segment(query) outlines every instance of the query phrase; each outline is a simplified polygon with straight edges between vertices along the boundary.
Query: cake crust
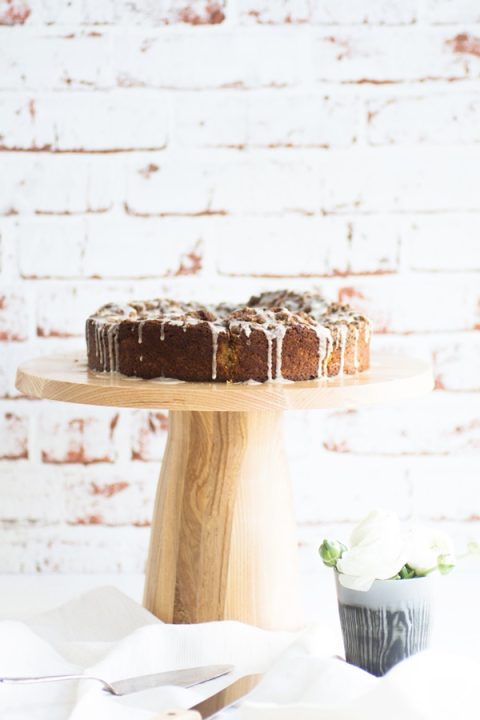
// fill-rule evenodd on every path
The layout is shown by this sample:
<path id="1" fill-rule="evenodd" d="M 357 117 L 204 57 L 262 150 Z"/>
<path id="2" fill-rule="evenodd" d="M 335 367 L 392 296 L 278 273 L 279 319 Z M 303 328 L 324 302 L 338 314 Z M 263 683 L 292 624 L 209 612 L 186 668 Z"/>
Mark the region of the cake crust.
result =
<path id="1" fill-rule="evenodd" d="M 370 324 L 367 318 L 345 305 L 330 303 L 317 293 L 296 293 L 289 291 L 277 291 L 254 296 L 244 305 L 221 304 L 212 306 L 161 299 L 129 303 L 122 305 L 111 303 L 103 306 L 86 320 L 88 367 L 97 372 L 118 372 L 124 375 L 148 379 L 167 378 L 190 381 L 234 382 L 284 380 L 296 381 L 358 373 L 369 367 Z"/>

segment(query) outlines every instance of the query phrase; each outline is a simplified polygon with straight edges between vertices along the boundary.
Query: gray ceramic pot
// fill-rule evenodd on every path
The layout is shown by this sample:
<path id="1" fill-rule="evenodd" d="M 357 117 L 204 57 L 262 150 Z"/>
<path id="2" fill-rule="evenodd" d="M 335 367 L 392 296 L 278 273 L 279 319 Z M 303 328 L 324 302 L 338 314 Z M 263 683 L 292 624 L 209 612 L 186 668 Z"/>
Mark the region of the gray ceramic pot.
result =
<path id="1" fill-rule="evenodd" d="M 347 662 L 357 666 L 377 676 L 383 675 L 397 663 L 418 652 L 427 648 L 430 638 L 433 577 L 414 578 L 407 580 L 376 580 L 370 590 L 365 592 L 348 589 L 342 586 L 336 572 L 336 582 L 339 611 Z"/>

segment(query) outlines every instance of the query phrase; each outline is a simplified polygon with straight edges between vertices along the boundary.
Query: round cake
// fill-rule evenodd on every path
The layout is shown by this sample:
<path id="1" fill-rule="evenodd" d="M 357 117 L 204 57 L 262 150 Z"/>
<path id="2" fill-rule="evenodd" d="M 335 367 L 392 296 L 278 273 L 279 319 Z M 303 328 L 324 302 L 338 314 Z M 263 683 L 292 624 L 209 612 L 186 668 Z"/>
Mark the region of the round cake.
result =
<path id="1" fill-rule="evenodd" d="M 113 372 L 141 378 L 171 378 L 188 381 L 232 382 L 286 380 L 296 381 L 358 373 L 369 367 L 370 326 L 368 319 L 348 306 L 326 301 L 320 294 L 311 292 L 297 293 L 285 290 L 265 293 L 252 297 L 245 305 L 185 303 L 164 299 L 105 305 L 87 319 L 86 328 L 88 366 L 92 371 Z"/>

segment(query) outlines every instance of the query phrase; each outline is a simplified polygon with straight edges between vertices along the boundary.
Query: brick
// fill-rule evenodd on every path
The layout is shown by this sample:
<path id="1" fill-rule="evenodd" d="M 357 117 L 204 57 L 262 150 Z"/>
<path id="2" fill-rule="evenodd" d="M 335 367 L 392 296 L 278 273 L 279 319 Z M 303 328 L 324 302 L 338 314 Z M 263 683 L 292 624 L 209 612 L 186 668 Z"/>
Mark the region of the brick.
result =
<path id="1" fill-rule="evenodd" d="M 432 275 L 418 273 L 408 276 L 408 282 L 403 276 L 367 278 L 340 286 L 338 297 L 341 302 L 349 302 L 371 318 L 376 332 L 391 332 L 398 333 L 455 331 L 475 329 L 479 322 L 478 289 L 478 278 L 472 273 L 455 276 L 439 273 Z"/>
<path id="2" fill-rule="evenodd" d="M 86 226 L 84 218 L 78 217 L 44 217 L 31 219 L 19 219 L 16 223 L 15 233 L 17 246 L 18 268 L 20 275 L 25 278 L 60 278 L 77 277 L 82 275 L 86 238 Z M 49 252 L 44 252 L 47 247 Z"/>
<path id="3" fill-rule="evenodd" d="M 413 219 L 403 238 L 405 261 L 413 270 L 422 271 L 469 271 L 480 270 L 480 215 L 472 214 L 448 214 L 418 216 Z M 456 239 L 452 247 L 452 238 Z"/>
<path id="4" fill-rule="evenodd" d="M 0 460 L 18 460 L 27 459 L 29 455 L 29 450 L 28 437 L 29 429 L 28 418 L 25 414 L 8 410 L 2 410 L 0 413 Z"/>
<path id="5" fill-rule="evenodd" d="M 11 150 L 18 149 L 26 150 L 39 149 L 55 151 L 114 151 L 126 149 L 160 149 L 166 146 L 168 133 L 168 101 L 155 93 L 133 90 L 108 93 L 75 92 L 48 94 L 35 93 L 0 96 L 0 110 L 2 121 L 0 132 L 0 147 Z"/>
<path id="6" fill-rule="evenodd" d="M 480 9 L 477 4 L 469 0 L 425 0 L 422 7 L 422 19 L 427 22 L 434 24 L 469 24 L 480 23 Z"/>
<path id="7" fill-rule="evenodd" d="M 166 443 L 168 424 L 168 416 L 166 412 L 142 411 L 134 411 L 132 421 L 133 421 L 132 436 L 132 459 L 144 461 L 148 462 L 153 461 L 158 461 L 162 459 Z"/>
<path id="8" fill-rule="evenodd" d="M 331 217 L 290 217 L 279 218 L 237 218 L 219 223 L 216 229 L 218 253 L 217 268 L 220 273 L 228 275 L 245 275 L 285 277 L 302 276 L 306 277 L 366 273 L 394 272 L 398 266 L 398 239 L 395 224 L 384 222 L 380 219 L 363 218 L 347 219 Z M 295 238 L 295 253 L 291 254 L 292 238 Z"/>
<path id="9" fill-rule="evenodd" d="M 313 4 L 312 21 L 320 24 L 345 25 L 353 24 L 368 25 L 407 25 L 415 23 L 417 19 L 418 4 L 417 0 L 402 0 L 402 2 L 393 2 L 389 0 L 357 0 L 353 2 L 349 0 L 337 0 L 333 3 L 328 0 L 316 0 Z"/>
<path id="10" fill-rule="evenodd" d="M 170 218 L 152 219 L 101 215 L 90 217 L 87 221 L 81 217 L 45 217 L 17 220 L 15 232 L 18 251 L 18 268 L 22 277 L 32 279 L 49 278 L 115 278 L 154 277 L 196 274 L 201 271 L 203 259 L 203 232 L 197 221 L 181 218 Z M 130 250 L 135 242 L 135 254 Z M 49 247 L 49 252 L 45 254 L 45 247 Z"/>
<path id="11" fill-rule="evenodd" d="M 142 0 L 133 3 L 128 0 L 117 1 L 117 19 L 126 24 L 134 24 L 151 26 L 184 23 L 192 25 L 216 25 L 221 23 L 225 20 L 226 10 L 226 2 L 222 0 L 175 0 L 165 0 L 159 3 L 153 3 L 149 0 Z"/>
<path id="12" fill-rule="evenodd" d="M 297 467 L 291 465 L 293 485 L 297 511 L 297 523 L 302 524 L 313 523 L 358 522 L 374 507 L 384 507 L 394 511 L 404 518 L 411 512 L 410 481 L 406 467 L 400 463 L 392 463 L 391 458 L 353 455 L 346 453 L 322 453 L 316 442 L 308 446 L 304 443 L 304 451 L 307 455 L 304 472 L 298 472 Z"/>
<path id="13" fill-rule="evenodd" d="M 320 94 L 261 92 L 245 95 L 231 91 L 223 93 L 202 93 L 201 97 L 191 94 L 183 94 L 175 99 L 175 136 L 182 146 L 214 147 L 341 147 L 348 146 L 356 141 L 359 119 L 359 109 L 357 101 L 331 98 Z"/>
<path id="14" fill-rule="evenodd" d="M 0 364 L 0 398 L 18 397 L 19 394 L 14 387 L 16 369 L 20 361 L 27 360 L 31 355 L 32 351 L 29 344 L 24 343 L 20 344 L 12 343 L 5 343 L 2 349 L 2 361 Z"/>
<path id="15" fill-rule="evenodd" d="M 234 90 L 227 90 L 220 93 L 207 91 L 200 93 L 177 93 L 173 100 L 174 128 L 174 138 L 181 146 L 204 147 L 244 147 L 247 143 L 248 130 L 247 123 L 248 110 L 250 103 L 249 97 Z"/>
<path id="16" fill-rule="evenodd" d="M 44 338 L 63 338 L 83 336 L 86 317 L 102 305 L 108 302 L 124 302 L 126 298 L 131 298 L 134 293 L 131 285 L 95 284 L 88 283 L 76 285 L 69 283 L 55 283 L 51 284 L 42 284 L 36 292 L 36 320 L 37 336 Z"/>
<path id="17" fill-rule="evenodd" d="M 412 485 L 412 507 L 414 515 L 420 519 L 440 521 L 476 521 L 480 516 L 480 507 L 478 491 L 478 472 L 476 463 L 472 463 L 472 459 L 452 455 L 448 457 L 422 457 L 416 458 L 409 462 L 408 470 L 410 481 Z"/>
<path id="18" fill-rule="evenodd" d="M 264 24 L 303 23 L 310 22 L 331 25 L 347 24 L 384 25 L 401 25 L 414 23 L 417 17 L 417 0 L 407 0 L 403 2 L 390 2 L 386 0 L 358 0 L 354 3 L 349 0 L 337 0 L 333 3 L 328 0 L 286 0 L 282 2 L 272 3 L 265 0 L 239 0 L 239 14 L 242 20 Z"/>
<path id="19" fill-rule="evenodd" d="M 472 143 L 480 141 L 480 102 L 477 97 L 469 94 L 458 94 L 450 93 L 417 97 L 404 97 L 370 101 L 367 105 L 368 116 L 367 139 L 373 145 L 425 143 Z M 422 117 L 422 123 L 417 121 Z"/>
<path id="20" fill-rule="evenodd" d="M 27 20 L 31 12 L 29 5 L 25 0 L 0 0 L 0 25 L 12 26 L 15 25 L 23 25 Z"/>
<path id="21" fill-rule="evenodd" d="M 320 183 L 315 171 L 315 163 L 306 154 L 293 159 L 288 153 L 276 154 L 273 159 L 260 153 L 251 156 L 232 151 L 190 151 L 164 158 L 133 158 L 129 164 L 126 202 L 128 211 L 135 214 L 176 214 L 205 215 L 235 213 L 273 213 L 285 210 L 304 212 L 313 212 L 319 208 Z M 156 167 L 153 173 L 146 173 L 152 161 Z"/>
<path id="22" fill-rule="evenodd" d="M 0 215 L 31 214 L 69 214 L 91 212 L 103 212 L 112 206 L 117 191 L 116 184 L 121 178 L 113 172 L 108 155 L 94 158 L 80 155 L 53 155 L 45 153 L 5 153 L 2 158 L 2 172 L 0 176 Z M 54 185 L 45 182 L 45 177 L 54 178 Z"/>
<path id="23" fill-rule="evenodd" d="M 57 464 L 89 464 L 101 462 L 109 463 L 114 461 L 116 457 L 115 442 L 116 430 L 119 420 L 119 411 L 101 408 L 88 408 L 87 413 L 80 408 L 58 408 L 43 411 L 39 420 L 38 435 L 42 461 L 46 463 Z"/>
<path id="24" fill-rule="evenodd" d="M 0 484 L 2 495 L 0 522 L 35 523 L 49 525 L 64 523 L 77 526 L 107 525 L 112 526 L 124 525 L 148 526 L 150 522 L 157 479 L 150 466 L 140 464 L 124 465 L 116 471 L 109 466 L 95 465 L 85 466 L 23 465 L 21 473 L 16 462 L 3 463 L 1 467 Z"/>
<path id="25" fill-rule="evenodd" d="M 480 333 L 474 331 L 468 332 L 427 333 L 423 335 L 397 335 L 373 334 L 372 339 L 372 353 L 383 352 L 388 352 L 422 359 L 432 364 L 436 387 L 448 391 L 478 392 L 480 388 L 480 375 L 478 371 L 480 359 Z"/>
<path id="26" fill-rule="evenodd" d="M 114 62 L 118 85 L 128 87 L 137 86 L 190 89 L 287 86 L 299 83 L 303 78 L 307 61 L 305 44 L 300 36 L 287 32 L 270 32 L 267 28 L 261 33 L 256 32 L 256 28 L 246 29 L 240 33 L 221 28 L 206 28 L 201 31 L 153 34 L 143 34 L 120 33 L 115 38 L 115 53 Z M 195 63 L 190 62 L 192 57 L 196 58 Z"/>
<path id="27" fill-rule="evenodd" d="M 80 349 L 83 351 L 85 346 L 83 340 L 60 339 L 56 338 L 50 339 L 31 338 L 28 342 L 20 343 L 8 342 L 3 344 L 1 348 L 0 377 L 0 398 L 12 398 L 17 399 L 21 397 L 21 393 L 15 388 L 15 382 L 16 372 L 19 364 L 38 356 L 48 354 L 52 354 L 60 352 L 71 352 Z"/>
<path id="28" fill-rule="evenodd" d="M 183 214 L 197 215 L 220 214 L 270 214 L 290 212 L 299 214 L 365 212 L 464 210 L 476 207 L 476 188 L 480 147 L 432 147 L 389 147 L 321 150 L 316 149 L 292 151 L 288 149 L 244 151 L 232 150 L 180 150 L 167 154 L 158 153 L 132 155 L 127 161 L 126 205 L 129 213 L 146 215 Z"/>
<path id="29" fill-rule="evenodd" d="M 336 453 L 349 453 L 365 455 L 427 455 L 476 454 L 480 448 L 480 422 L 478 418 L 478 402 L 476 396 L 438 392 L 427 398 L 387 408 L 381 407 L 363 408 L 357 411 L 335 412 L 330 415 L 324 445 L 327 450 Z"/>
<path id="30" fill-rule="evenodd" d="M 316 165 L 321 185 L 320 206 L 325 211 L 375 211 L 385 213 L 391 211 L 424 211 L 458 209 L 464 210 L 476 207 L 473 190 L 478 174 L 478 162 L 480 158 L 476 147 L 405 147 L 374 148 L 363 150 L 335 150 L 312 157 L 314 151 L 310 151 L 310 161 Z"/>
<path id="31" fill-rule="evenodd" d="M 19 286 L 17 289 L 2 288 L 0 291 L 0 341 L 23 341 L 27 339 L 29 332 L 29 326 L 26 299 Z"/>
<path id="32" fill-rule="evenodd" d="M 417 28 L 386 28 L 374 35 L 369 27 L 318 34 L 314 40 L 313 55 L 313 77 L 318 81 L 377 84 L 438 79 L 450 80 L 479 78 L 480 73 L 480 41 L 476 36 L 456 32 L 450 28 L 435 28 L 423 29 L 420 33 Z"/>
<path id="33" fill-rule="evenodd" d="M 348 255 L 348 223 L 339 219 L 324 218 L 285 217 L 283 218 L 240 218 L 223 224 L 217 229 L 218 239 L 217 245 L 219 254 L 217 264 L 218 271 L 223 274 L 239 276 L 252 275 L 268 277 L 322 276 L 334 272 L 330 260 L 331 253 Z M 295 238 L 296 253 L 291 253 L 292 238 Z"/>
<path id="34" fill-rule="evenodd" d="M 18 28 L 0 28 L 0 65 L 2 69 L 2 88 L 15 90 L 32 88 L 36 90 L 45 89 L 87 88 L 108 87 L 113 84 L 111 61 L 110 38 L 101 33 L 93 32 L 78 33 L 69 31 L 59 35 L 57 30 L 43 28 L 39 34 Z"/>
<path id="35" fill-rule="evenodd" d="M 185 156 L 181 159 L 172 155 L 160 158 L 155 155 L 134 157 L 129 161 L 127 173 L 126 208 L 128 212 L 141 215 L 158 214 L 205 214 L 223 209 L 213 206 L 211 199 L 217 179 L 220 177 L 221 167 L 203 157 L 204 163 L 192 156 L 187 164 Z"/>
<path id="36" fill-rule="evenodd" d="M 59 4 L 54 0 L 28 0 L 31 11 L 28 21 L 28 25 L 71 25 L 100 25 L 113 23 L 115 19 L 115 0 L 78 0 L 71 2 Z"/>
<path id="37" fill-rule="evenodd" d="M 416 209 L 427 210 L 454 207 L 463 209 L 470 206 L 472 199 L 467 188 L 476 172 L 471 149 L 448 150 L 434 148 L 412 149 L 391 148 L 387 155 L 386 148 L 370 155 L 369 151 L 350 156 L 352 164 L 346 163 L 345 150 L 329 154 L 322 165 L 322 208 L 342 210 L 350 207 L 357 210 L 375 210 L 379 211 Z M 444 170 L 448 172 L 448 182 Z M 454 189 L 457 182 L 458 192 Z M 390 172 L 394 166 L 395 172 Z"/>
<path id="38" fill-rule="evenodd" d="M 0 542 L 3 547 L 8 547 L 8 553 L 2 554 L 0 570 L 5 573 L 99 573 L 103 574 L 116 573 L 142 573 L 148 548 L 149 527 L 123 527 L 113 528 L 98 526 L 72 526 L 58 525 L 45 527 L 20 523 L 13 528 L 8 523 L 0 527 Z"/>
<path id="39" fill-rule="evenodd" d="M 374 274 L 378 275 L 395 272 L 399 269 L 399 257 L 400 235 L 398 219 L 391 216 L 378 215 L 370 217 L 353 217 L 349 224 L 348 245 L 346 257 L 346 262 L 336 258 L 334 251 L 331 260 L 334 265 L 336 274 Z"/>
<path id="40" fill-rule="evenodd" d="M 195 275 L 201 271 L 203 260 L 203 233 L 197 221 L 181 218 L 160 218 L 152 219 L 130 217 L 110 218 L 107 216 L 90 218 L 88 224 L 88 237 L 83 262 L 84 272 L 87 277 L 153 277 L 190 274 Z M 136 250 L 132 254 L 133 244 Z"/>
<path id="41" fill-rule="evenodd" d="M 456 391 L 480 391 L 480 338 L 478 332 L 469 334 L 468 336 L 445 338 L 443 342 L 438 342 L 434 350 L 434 366 L 437 386 L 444 389 Z"/>

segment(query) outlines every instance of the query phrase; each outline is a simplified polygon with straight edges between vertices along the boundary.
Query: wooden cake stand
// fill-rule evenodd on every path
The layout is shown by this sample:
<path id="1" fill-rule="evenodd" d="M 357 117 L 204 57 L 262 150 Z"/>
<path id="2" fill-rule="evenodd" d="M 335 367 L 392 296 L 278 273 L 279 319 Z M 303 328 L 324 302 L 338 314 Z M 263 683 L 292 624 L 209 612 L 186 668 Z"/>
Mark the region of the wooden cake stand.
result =
<path id="1" fill-rule="evenodd" d="M 116 374 L 95 374 L 88 371 L 83 354 L 64 354 L 40 358 L 23 363 L 17 371 L 17 388 L 27 395 L 74 403 L 169 410 L 169 430 L 154 510 L 144 596 L 145 607 L 165 622 L 184 623 L 228 619 L 244 621 L 268 629 L 294 629 L 301 625 L 297 563 L 297 546 L 291 492 L 282 437 L 282 414 L 289 409 L 352 408 L 366 404 L 393 402 L 426 393 L 433 388 L 431 369 L 423 362 L 387 354 L 375 356 L 370 370 L 357 376 L 292 383 L 238 384 L 167 382 L 132 379 Z"/>

